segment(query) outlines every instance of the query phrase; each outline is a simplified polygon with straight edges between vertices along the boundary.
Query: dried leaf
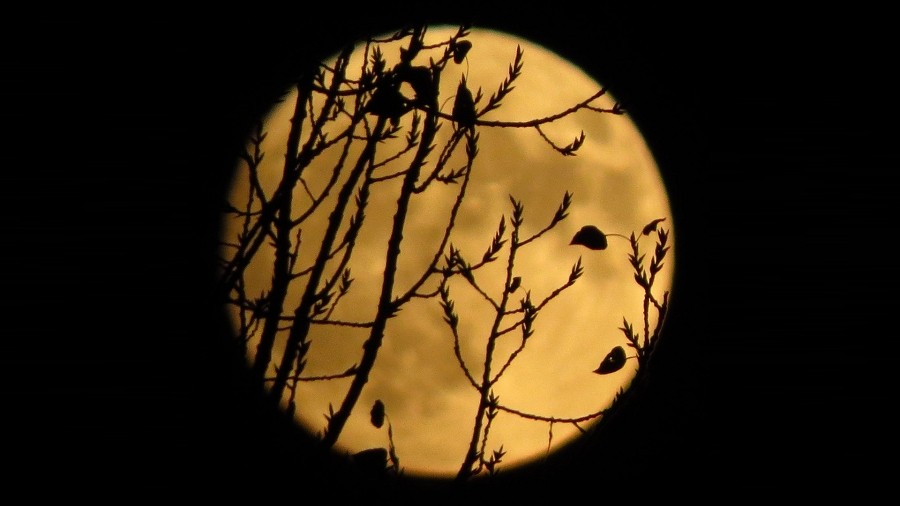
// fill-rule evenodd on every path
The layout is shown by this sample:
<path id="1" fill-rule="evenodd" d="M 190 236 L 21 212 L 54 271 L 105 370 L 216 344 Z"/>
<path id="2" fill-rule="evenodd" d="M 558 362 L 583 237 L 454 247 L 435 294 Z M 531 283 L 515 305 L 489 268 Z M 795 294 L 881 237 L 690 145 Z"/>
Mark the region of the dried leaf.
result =
<path id="1" fill-rule="evenodd" d="M 472 47 L 472 42 L 465 40 L 455 42 L 452 47 L 454 63 L 458 64 L 462 63 L 467 53 Z"/>
<path id="2" fill-rule="evenodd" d="M 643 229 L 642 234 L 646 236 L 651 233 L 656 231 L 658 224 L 665 220 L 665 218 L 659 218 L 661 219 L 656 219 L 652 221 L 647 225 Z"/>
<path id="3" fill-rule="evenodd" d="M 605 250 L 608 244 L 606 235 L 596 227 L 591 225 L 588 225 L 581 228 L 573 237 L 569 245 L 582 245 L 593 250 Z"/>
<path id="4" fill-rule="evenodd" d="M 467 87 L 464 77 L 459 83 L 454 103 L 452 114 L 453 119 L 462 127 L 466 128 L 470 128 L 474 126 L 476 118 L 475 105 L 470 91 Z"/>
<path id="5" fill-rule="evenodd" d="M 621 369 L 624 365 L 627 359 L 625 351 L 621 346 L 616 346 L 605 357 L 597 369 L 592 372 L 603 375 L 615 372 Z"/>
<path id="6" fill-rule="evenodd" d="M 371 423 L 377 428 L 382 428 L 385 418 L 385 406 L 381 400 L 376 400 L 374 403 L 370 413 L 371 417 Z"/>
<path id="7" fill-rule="evenodd" d="M 392 120 L 398 119 L 409 111 L 409 107 L 406 102 L 406 98 L 401 94 L 396 84 L 391 82 L 385 83 L 383 82 L 375 91 L 367 106 L 369 112 L 377 116 L 389 118 Z"/>
<path id="8" fill-rule="evenodd" d="M 402 81 L 407 82 L 413 88 L 416 103 L 422 106 L 432 106 L 436 101 L 438 92 L 432 73 L 427 67 L 419 66 L 410 66 L 401 66 L 398 70 L 398 78 Z"/>

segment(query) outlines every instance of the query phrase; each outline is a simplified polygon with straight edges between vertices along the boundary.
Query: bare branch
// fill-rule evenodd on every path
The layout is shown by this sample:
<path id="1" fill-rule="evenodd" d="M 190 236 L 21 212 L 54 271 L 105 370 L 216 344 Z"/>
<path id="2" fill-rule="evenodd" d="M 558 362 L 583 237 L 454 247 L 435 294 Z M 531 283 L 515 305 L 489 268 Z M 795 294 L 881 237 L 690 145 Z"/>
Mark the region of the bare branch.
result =
<path id="1" fill-rule="evenodd" d="M 565 423 L 576 424 L 600 418 L 608 412 L 608 408 L 577 417 L 554 417 L 550 416 L 533 414 L 501 405 L 497 405 L 498 410 L 513 414 L 526 419 L 552 423 Z"/>
<path id="2" fill-rule="evenodd" d="M 555 143 L 546 136 L 540 126 L 536 124 L 535 128 L 543 139 L 555 150 L 565 156 L 574 156 L 576 151 L 579 149 L 585 140 L 585 135 L 583 131 L 580 134 L 573 142 L 566 146 L 560 146 Z"/>

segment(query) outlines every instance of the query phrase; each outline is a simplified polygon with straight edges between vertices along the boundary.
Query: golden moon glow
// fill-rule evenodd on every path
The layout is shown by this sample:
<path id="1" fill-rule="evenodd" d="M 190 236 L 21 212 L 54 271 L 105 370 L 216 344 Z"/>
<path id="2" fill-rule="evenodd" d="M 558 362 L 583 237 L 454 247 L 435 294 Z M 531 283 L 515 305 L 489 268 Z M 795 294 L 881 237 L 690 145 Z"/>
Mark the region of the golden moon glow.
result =
<path id="1" fill-rule="evenodd" d="M 499 467 L 507 469 L 537 460 L 572 440 L 599 418 L 587 416 L 605 410 L 634 377 L 638 361 L 629 359 L 621 370 L 602 376 L 593 372 L 611 349 L 621 346 L 634 357 L 621 328 L 625 318 L 639 334 L 644 331 L 644 290 L 635 283 L 627 237 L 634 233 L 648 259 L 654 255 L 655 235 L 641 236 L 642 227 L 659 218 L 674 244 L 673 221 L 660 171 L 638 129 L 627 116 L 583 109 L 540 127 L 544 135 L 558 146 L 567 145 L 584 133 L 586 139 L 574 156 L 561 156 L 535 128 L 504 128 L 478 125 L 478 154 L 448 241 L 471 265 L 480 262 L 503 218 L 507 238 L 495 261 L 476 271 L 481 294 L 459 274 L 446 283 L 458 317 L 458 352 L 439 297 L 412 297 L 387 324 L 383 342 L 364 389 L 336 444 L 336 450 L 352 453 L 393 444 L 403 472 L 408 476 L 451 477 L 460 469 L 472 436 L 480 396 L 464 371 L 479 380 L 484 370 L 486 347 L 497 310 L 488 300 L 500 301 L 504 291 L 514 198 L 524 207 L 521 240 L 537 233 L 549 224 L 567 192 L 572 195 L 567 218 L 517 251 L 514 274 L 522 283 L 510 296 L 509 310 L 516 310 L 527 293 L 536 305 L 566 283 L 580 259 L 584 274 L 541 308 L 524 348 L 520 328 L 497 337 L 492 369 L 496 373 L 512 354 L 513 358 L 491 390 L 504 408 L 492 421 L 484 452 L 505 451 Z M 483 121 L 522 122 L 552 116 L 584 101 L 603 88 L 581 70 L 545 48 L 507 34 L 475 28 L 464 38 L 473 44 L 461 64 L 450 61 L 441 76 L 438 106 L 449 115 L 462 76 L 473 94 L 483 91 L 479 111 L 507 78 L 519 45 L 523 51 L 523 70 L 500 107 L 478 118 Z M 373 176 L 385 178 L 372 185 L 363 223 L 348 265 L 354 282 L 327 318 L 343 322 L 368 322 L 374 317 L 385 269 L 385 254 L 402 177 L 387 177 L 408 167 L 410 155 L 376 169 Z M 418 282 L 435 255 L 446 256 L 449 249 L 439 250 L 460 185 L 435 182 L 411 199 L 393 292 L 398 297 Z M 303 377 L 335 376 L 359 363 L 370 328 L 320 324 L 311 327 Z M 269 196 L 281 180 L 290 125 L 298 93 L 293 88 L 265 119 L 259 182 Z M 351 380 L 347 378 L 299 382 L 294 394 L 297 421 L 314 434 L 324 431 L 327 413 L 341 405 Z M 341 149 L 327 151 L 304 170 L 303 181 L 293 191 L 296 218 L 327 185 Z M 298 273 L 313 263 L 340 181 L 322 202 L 320 215 L 303 222 L 296 264 Z M 264 245 L 249 265 L 244 280 L 247 297 L 253 298 L 270 289 L 274 251 Z M 597 251 L 569 242 L 584 225 L 595 225 L 608 236 L 608 247 Z M 401 117 L 399 135 L 381 144 L 376 161 L 384 160 L 405 146 L 412 114 Z M 245 165 L 238 167 L 229 200 L 234 207 L 244 206 L 250 186 Z M 670 251 L 653 287 L 657 298 L 672 285 L 675 252 Z M 454 128 L 449 119 L 443 123 L 423 174 L 428 174 Z M 305 278 L 299 275 L 288 292 L 283 314 L 291 314 L 303 291 Z M 380 45 L 388 68 L 397 62 L 406 40 Z M 426 33 L 426 45 L 449 39 L 457 27 L 430 27 Z M 385 406 L 386 424 L 376 428 L 370 418 L 370 409 L 379 399 Z M 234 242 L 242 227 L 238 218 L 225 221 L 223 242 Z M 360 77 L 363 46 L 359 44 L 347 70 L 350 77 Z M 466 167 L 464 142 L 444 172 Z M 441 277 L 434 274 L 415 293 L 435 294 Z M 607 93 L 590 104 L 610 110 L 616 101 Z M 421 66 L 441 56 L 443 48 L 417 56 Z M 281 356 L 287 331 L 278 334 L 273 356 Z M 349 151 L 348 165 L 360 154 L 362 141 Z M 256 341 L 248 341 L 248 362 L 254 359 Z M 240 326 L 240 312 L 232 307 L 235 328 Z M 648 325 L 652 331 L 659 315 L 652 311 Z M 349 211 L 338 237 L 349 227 Z M 339 254 L 327 274 L 335 273 Z M 515 322 L 511 314 L 502 326 Z M 267 375 L 274 375 L 275 359 Z"/>

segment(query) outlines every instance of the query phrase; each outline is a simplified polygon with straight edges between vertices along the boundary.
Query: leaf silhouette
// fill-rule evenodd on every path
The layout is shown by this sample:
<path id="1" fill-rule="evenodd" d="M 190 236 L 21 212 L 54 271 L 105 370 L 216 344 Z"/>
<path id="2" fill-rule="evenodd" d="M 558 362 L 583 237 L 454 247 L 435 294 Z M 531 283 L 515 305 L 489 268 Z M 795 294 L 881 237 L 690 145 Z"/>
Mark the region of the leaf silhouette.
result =
<path id="1" fill-rule="evenodd" d="M 661 219 L 656 219 L 652 221 L 643 228 L 642 234 L 646 236 L 655 231 L 656 231 L 658 224 L 665 220 L 665 218 L 659 218 Z"/>
<path id="2" fill-rule="evenodd" d="M 608 244 L 606 235 L 596 227 L 591 225 L 587 225 L 583 227 L 575 234 L 570 242 L 570 245 L 582 245 L 593 250 L 605 250 Z"/>
<path id="3" fill-rule="evenodd" d="M 621 369 L 624 365 L 627 359 L 625 351 L 621 346 L 616 346 L 605 357 L 597 369 L 592 372 L 603 375 L 615 372 Z"/>
<path id="4" fill-rule="evenodd" d="M 406 99 L 400 92 L 396 84 L 391 82 L 387 83 L 382 83 L 375 91 L 372 97 L 368 103 L 368 111 L 377 116 L 389 118 L 393 121 L 397 120 L 406 113 L 409 109 L 406 103 Z"/>
<path id="5" fill-rule="evenodd" d="M 438 91 L 435 85 L 431 72 L 426 66 L 401 66 L 398 70 L 398 77 L 401 81 L 406 82 L 412 87 L 415 94 L 415 102 L 420 105 L 425 106 L 431 106 L 436 101 Z"/>
<path id="6" fill-rule="evenodd" d="M 454 62 L 458 64 L 462 63 L 467 53 L 472 46 L 472 42 L 465 40 L 461 40 L 451 45 L 453 56 Z"/>
<path id="7" fill-rule="evenodd" d="M 381 400 L 376 400 L 374 403 L 370 413 L 370 418 L 372 425 L 380 429 L 383 425 L 385 417 L 385 406 Z"/>
<path id="8" fill-rule="evenodd" d="M 459 83 L 454 103 L 452 114 L 453 119 L 463 127 L 469 128 L 473 127 L 476 119 L 476 115 L 474 101 L 470 90 L 467 88 L 465 78 L 463 78 Z"/>

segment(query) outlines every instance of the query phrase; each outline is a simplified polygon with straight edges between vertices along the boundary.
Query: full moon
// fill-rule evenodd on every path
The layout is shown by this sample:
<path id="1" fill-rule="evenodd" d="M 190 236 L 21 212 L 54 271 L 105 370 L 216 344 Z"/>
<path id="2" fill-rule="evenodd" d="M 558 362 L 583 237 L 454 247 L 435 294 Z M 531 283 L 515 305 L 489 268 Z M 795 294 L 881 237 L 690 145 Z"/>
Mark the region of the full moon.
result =
<path id="1" fill-rule="evenodd" d="M 659 311 L 645 309 L 645 289 L 635 282 L 631 238 L 637 241 L 648 265 L 655 252 L 657 233 L 641 233 L 653 220 L 668 237 L 668 254 L 654 278 L 651 294 L 660 303 L 671 288 L 674 269 L 674 225 L 664 183 L 652 154 L 635 123 L 617 109 L 612 92 L 598 93 L 604 87 L 558 54 L 514 35 L 475 27 L 459 39 L 472 43 L 442 68 L 437 100 L 440 126 L 409 201 L 392 290 L 392 300 L 407 296 L 399 311 L 387 320 L 377 357 L 352 412 L 335 443 L 333 450 L 351 455 L 372 448 L 390 449 L 405 476 L 451 478 L 458 473 L 475 438 L 484 459 L 497 455 L 499 470 L 535 463 L 586 431 L 631 383 L 639 367 L 622 322 L 629 322 L 640 343 L 659 321 Z M 329 419 L 344 401 L 377 312 L 386 268 L 386 255 L 402 183 L 416 149 L 404 150 L 415 127 L 421 140 L 423 111 L 414 107 L 396 121 L 396 135 L 377 144 L 363 213 L 356 213 L 360 192 L 355 188 L 321 279 L 350 280 L 348 289 L 324 302 L 309 331 L 302 370 L 284 393 L 284 407 L 293 402 L 296 421 L 313 435 L 323 435 Z M 292 190 L 292 217 L 300 223 L 290 236 L 293 273 L 266 376 L 273 379 L 287 342 L 290 327 L 346 176 L 363 150 L 365 129 L 360 127 L 355 143 L 344 153 L 342 141 L 316 155 Z M 249 203 L 255 187 L 271 199 L 282 180 L 299 89 L 292 87 L 261 121 L 261 136 L 248 143 L 248 153 L 260 153 L 253 178 L 245 160 L 238 164 L 228 200 L 233 208 L 252 211 L 241 217 L 230 213 L 224 221 L 222 256 L 227 261 L 260 204 Z M 500 104 L 477 118 L 477 153 L 469 162 L 464 137 L 437 177 L 427 181 L 457 128 L 452 111 L 463 79 L 479 113 L 507 82 Z M 275 240 L 265 239 L 245 269 L 239 287 L 248 302 L 272 291 Z M 377 45 L 388 70 L 397 64 L 410 38 L 388 41 L 357 44 L 346 68 L 347 80 L 358 82 Z M 445 42 L 458 34 L 458 27 L 438 26 L 426 30 L 423 47 L 411 64 L 426 67 L 446 54 Z M 228 306 L 236 333 L 245 338 L 248 366 L 255 361 L 262 322 L 252 326 L 247 304 Z M 477 424 L 484 368 L 489 368 L 496 413 Z M 591 248 L 571 241 L 583 226 L 595 226 L 605 234 L 605 248 Z M 627 352 L 625 365 L 607 374 L 595 373 L 602 361 L 618 346 Z M 298 145 L 303 146 L 324 98 L 313 98 L 305 111 L 308 118 Z M 444 277 L 452 249 L 474 270 Z M 526 340 L 523 334 L 523 300 L 538 308 Z M 325 139 L 335 139 L 350 120 L 337 114 Z M 322 90 L 328 87 L 337 56 L 323 64 Z M 352 244 L 341 244 L 351 227 L 362 223 Z M 404 82 L 400 92 L 411 102 L 418 92 Z M 492 261 L 481 263 L 497 237 L 500 241 Z M 520 245 L 509 263 L 514 230 Z M 383 423 L 375 423 L 375 407 L 384 411 Z M 454 328 L 449 322 L 447 300 L 457 320 Z M 559 152 L 574 144 L 578 148 L 569 155 Z M 562 206 L 564 217 L 553 221 Z"/>

